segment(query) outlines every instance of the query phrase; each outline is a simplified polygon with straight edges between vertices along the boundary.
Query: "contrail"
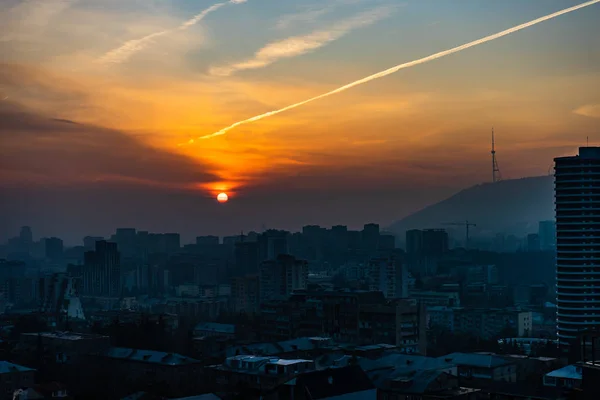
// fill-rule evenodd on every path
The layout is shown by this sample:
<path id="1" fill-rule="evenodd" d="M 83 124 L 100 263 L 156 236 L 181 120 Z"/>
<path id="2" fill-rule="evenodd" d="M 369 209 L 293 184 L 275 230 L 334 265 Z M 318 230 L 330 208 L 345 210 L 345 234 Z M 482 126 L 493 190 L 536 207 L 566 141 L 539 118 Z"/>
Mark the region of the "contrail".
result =
<path id="1" fill-rule="evenodd" d="M 248 0 L 230 0 L 228 1 L 214 4 L 192 18 L 182 23 L 175 29 L 159 31 L 138 39 L 129 40 L 119 47 L 108 52 L 97 61 L 103 63 L 111 63 L 116 64 L 121 63 L 127 60 L 135 53 L 142 50 L 152 43 L 152 39 L 172 33 L 178 30 L 186 30 L 202 20 L 209 14 L 215 11 L 229 3 L 234 4 L 239 4 L 244 3 Z"/>
<path id="2" fill-rule="evenodd" d="M 272 111 L 237 122 L 212 134 L 201 137 L 197 139 L 207 139 L 222 135 L 239 126 L 260 120 L 304 105 L 309 103 L 347 90 L 352 88 L 394 73 L 400 70 L 408 68 L 435 60 L 494 40 L 500 38 L 562 15 L 587 7 L 600 2 L 600 0 L 593 0 L 545 16 L 500 32 L 451 49 L 447 50 L 416 60 L 405 63 L 374 74 L 322 94 L 277 110 Z M 191 139 L 187 142 L 179 145 L 193 144 L 195 140 Z"/>

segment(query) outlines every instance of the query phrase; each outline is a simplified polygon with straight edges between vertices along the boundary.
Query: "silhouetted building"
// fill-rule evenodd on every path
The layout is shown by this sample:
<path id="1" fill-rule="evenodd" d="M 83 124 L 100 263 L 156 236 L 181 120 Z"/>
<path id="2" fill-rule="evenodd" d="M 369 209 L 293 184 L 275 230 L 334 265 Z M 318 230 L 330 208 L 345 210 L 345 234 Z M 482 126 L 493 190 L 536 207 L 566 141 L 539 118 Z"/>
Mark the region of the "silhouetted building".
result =
<path id="1" fill-rule="evenodd" d="M 406 232 L 406 238 L 407 254 L 413 254 L 440 255 L 446 253 L 448 250 L 448 235 L 446 231 L 442 229 L 428 229 L 424 230 L 410 230 Z"/>
<path id="2" fill-rule="evenodd" d="M 369 224 L 365 224 L 362 233 L 362 245 L 363 249 L 367 250 L 368 252 L 373 253 L 378 249 L 379 243 L 380 228 L 378 224 L 371 223 Z"/>
<path id="3" fill-rule="evenodd" d="M 374 258 L 370 260 L 368 268 L 369 270 L 370 290 L 383 292 L 384 296 L 389 299 L 408 298 L 408 274 L 407 270 L 397 258 L 391 257 L 382 257 L 380 258 Z"/>
<path id="4" fill-rule="evenodd" d="M 435 275 L 437 271 L 437 264 L 439 260 L 444 254 L 448 252 L 448 235 L 446 231 L 442 229 L 427 229 L 425 230 L 410 230 L 406 232 L 407 260 L 407 264 L 410 270 L 422 276 L 428 276 Z"/>
<path id="5" fill-rule="evenodd" d="M 54 261 L 59 260 L 63 258 L 63 253 L 64 249 L 63 246 L 63 242 L 61 239 L 54 237 L 44 239 L 45 245 L 45 254 L 46 258 Z"/>
<path id="6" fill-rule="evenodd" d="M 360 344 L 388 344 L 397 346 L 396 351 L 407 353 L 426 353 L 426 314 L 425 309 L 415 299 L 401 299 L 382 304 L 362 304 L 359 310 Z"/>
<path id="7" fill-rule="evenodd" d="M 564 346 L 576 338 L 578 331 L 600 327 L 600 278 L 600 265 L 598 261 L 600 257 L 600 147 L 580 147 L 578 156 L 555 158 L 555 190 L 557 245 L 556 287 L 557 293 L 557 328 L 559 343 Z"/>
<path id="8" fill-rule="evenodd" d="M 276 259 L 280 254 L 288 254 L 288 248 L 287 237 L 290 232 L 277 230 L 268 230 L 258 236 L 259 254 L 259 259 L 260 261 Z"/>
<path id="9" fill-rule="evenodd" d="M 111 237 L 111 241 L 116 243 L 120 251 L 123 255 L 127 257 L 134 256 L 136 251 L 136 242 L 137 236 L 135 228 L 118 228 L 115 234 Z"/>
<path id="10" fill-rule="evenodd" d="M 254 314 L 258 312 L 259 306 L 259 274 L 249 274 L 249 275 L 233 277 L 231 283 L 231 291 L 232 311 L 236 313 Z"/>
<path id="11" fill-rule="evenodd" d="M 249 274 L 258 274 L 260 261 L 259 260 L 259 246 L 258 242 L 252 241 L 242 241 L 235 243 L 234 258 L 234 265 L 233 276 L 243 276 Z"/>
<path id="12" fill-rule="evenodd" d="M 538 234 L 540 243 L 540 247 L 542 251 L 554 250 L 556 246 L 556 223 L 552 219 L 547 221 L 540 221 L 538 228 Z"/>
<path id="13" fill-rule="evenodd" d="M 165 247 L 165 251 L 167 254 L 171 254 L 175 253 L 179 251 L 181 246 L 180 243 L 180 234 L 178 233 L 165 233 L 164 235 Z"/>
<path id="14" fill-rule="evenodd" d="M 527 251 L 532 252 L 536 252 L 540 251 L 541 248 L 540 243 L 540 239 L 538 234 L 528 234 L 527 237 Z"/>
<path id="15" fill-rule="evenodd" d="M 292 291 L 300 289 L 306 289 L 308 278 L 308 263 L 303 260 L 299 260 L 292 256 L 288 255 L 279 255 L 276 260 L 268 260 L 261 263 L 260 272 L 260 302 L 278 299 L 286 299 L 291 295 Z"/>
<path id="16" fill-rule="evenodd" d="M 30 246 L 33 242 L 33 238 L 32 231 L 31 227 L 27 226 L 23 226 L 20 231 L 19 240 L 20 238 L 21 243 L 27 246 Z"/>
<path id="17" fill-rule="evenodd" d="M 103 237 L 95 236 L 87 236 L 83 238 L 84 248 L 87 250 L 94 250 L 96 242 L 100 241 L 105 239 Z"/>
<path id="18" fill-rule="evenodd" d="M 219 238 L 218 236 L 214 236 L 208 235 L 210 236 L 202 236 L 196 237 L 196 245 L 203 246 L 207 246 L 218 245 L 219 243 Z"/>
<path id="19" fill-rule="evenodd" d="M 96 242 L 95 251 L 86 252 L 84 258 L 83 283 L 82 293 L 87 296 L 100 296 L 117 297 L 120 295 L 121 285 L 120 278 L 121 273 L 120 264 L 120 254 L 115 243 L 103 241 Z"/>
<path id="20" fill-rule="evenodd" d="M 378 249 L 383 251 L 392 250 L 396 248 L 396 242 L 395 244 L 396 239 L 394 235 L 390 234 L 381 234 L 379 237 Z"/>

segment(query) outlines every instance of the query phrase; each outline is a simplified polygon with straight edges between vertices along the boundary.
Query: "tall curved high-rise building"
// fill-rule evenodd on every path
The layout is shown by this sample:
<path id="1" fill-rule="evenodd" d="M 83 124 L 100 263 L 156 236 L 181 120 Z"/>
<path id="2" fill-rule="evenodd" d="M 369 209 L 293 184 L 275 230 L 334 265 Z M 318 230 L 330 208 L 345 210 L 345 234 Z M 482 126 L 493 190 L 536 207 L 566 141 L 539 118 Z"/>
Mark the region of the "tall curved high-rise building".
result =
<path id="1" fill-rule="evenodd" d="M 555 158 L 555 194 L 557 245 L 556 278 L 557 300 L 557 329 L 559 344 L 564 347 L 569 345 L 581 332 L 600 328 L 600 147 L 581 147 L 579 151 L 579 155 Z"/>

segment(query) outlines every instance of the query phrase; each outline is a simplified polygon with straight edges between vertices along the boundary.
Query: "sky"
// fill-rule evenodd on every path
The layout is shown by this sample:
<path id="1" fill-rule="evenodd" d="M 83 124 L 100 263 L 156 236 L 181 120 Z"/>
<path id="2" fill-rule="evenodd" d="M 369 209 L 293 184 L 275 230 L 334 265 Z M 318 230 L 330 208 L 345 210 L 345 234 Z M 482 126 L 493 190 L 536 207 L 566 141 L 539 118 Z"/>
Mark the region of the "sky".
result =
<path id="1" fill-rule="evenodd" d="M 305 224 L 345 224 L 355 228 L 372 221 L 384 226 L 462 189 L 491 179 L 490 134 L 495 128 L 498 159 L 504 179 L 548 174 L 553 157 L 574 153 L 580 144 L 600 142 L 600 3 L 482 45 L 386 77 L 310 104 L 230 130 L 227 134 L 181 146 L 189 140 L 211 134 L 241 120 L 302 101 L 387 68 L 445 50 L 583 2 L 574 0 L 404 0 L 237 0 L 218 2 L 201 0 L 3 0 L 0 7 L 0 240 L 15 234 L 21 225 L 32 225 L 36 236 L 58 235 L 77 245 L 84 234 L 107 235 L 117 227 L 132 226 L 148 230 L 182 232 L 186 238 L 211 233 L 222 235 L 266 228 L 298 229 Z M 228 204 L 218 204 L 214 197 L 223 190 L 231 196 Z"/>

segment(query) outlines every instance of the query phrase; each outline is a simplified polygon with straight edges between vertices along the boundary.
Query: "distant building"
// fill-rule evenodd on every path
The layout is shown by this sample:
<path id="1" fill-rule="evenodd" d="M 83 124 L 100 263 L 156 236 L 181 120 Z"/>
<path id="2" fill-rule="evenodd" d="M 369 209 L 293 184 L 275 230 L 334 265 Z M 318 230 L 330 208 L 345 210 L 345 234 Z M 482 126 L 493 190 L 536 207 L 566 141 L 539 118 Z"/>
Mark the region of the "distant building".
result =
<path id="1" fill-rule="evenodd" d="M 289 253 L 288 242 L 288 238 L 289 232 L 278 230 L 268 230 L 258 236 L 259 256 L 259 261 L 272 260 L 276 259 L 280 255 L 287 254 Z M 251 273 L 254 271 L 249 271 L 247 272 Z"/>
<path id="2" fill-rule="evenodd" d="M 60 238 L 52 237 L 44 239 L 45 249 L 45 254 L 46 258 L 55 261 L 63 259 L 63 250 L 64 252 L 63 242 Z"/>
<path id="3" fill-rule="evenodd" d="M 83 238 L 84 248 L 87 250 L 94 250 L 96 245 L 96 242 L 104 240 L 104 238 L 103 237 L 95 236 L 87 236 Z"/>
<path id="4" fill-rule="evenodd" d="M 395 345 L 398 351 L 409 354 L 426 352 L 426 316 L 425 309 L 415 299 L 404 299 L 384 304 L 367 304 L 360 307 L 359 314 L 359 330 L 360 344 L 388 344 Z"/>
<path id="5" fill-rule="evenodd" d="M 363 249 L 371 253 L 375 253 L 379 246 L 380 228 L 378 224 L 371 223 L 369 224 L 365 224 L 362 231 L 362 245 Z"/>
<path id="6" fill-rule="evenodd" d="M 406 232 L 406 250 L 408 254 L 429 255 L 442 255 L 448 251 L 448 233 L 443 229 L 428 229 L 424 230 L 410 230 Z"/>
<path id="7" fill-rule="evenodd" d="M 567 346 L 575 339 L 580 331 L 598 329 L 600 325 L 600 279 L 591 279 L 600 275 L 600 265 L 597 261 L 600 253 L 600 241 L 596 239 L 600 230 L 600 166 L 600 147 L 581 147 L 577 156 L 555 158 L 555 200 L 557 239 L 556 291 L 557 295 L 557 333 L 561 346 Z"/>
<path id="8" fill-rule="evenodd" d="M 526 247 L 528 252 L 537 252 L 541 250 L 540 239 L 539 235 L 534 233 L 527 235 L 527 240 Z"/>
<path id="9" fill-rule="evenodd" d="M 494 265 L 482 265 L 478 266 L 472 266 L 467 268 L 466 284 L 481 284 L 494 285 L 498 284 L 499 280 L 499 275 L 498 268 Z"/>
<path id="10" fill-rule="evenodd" d="M 308 280 L 308 263 L 303 260 L 298 260 L 294 257 L 289 255 L 279 255 L 276 260 L 269 260 L 261 263 L 260 272 L 260 302 L 277 299 L 287 299 L 294 290 L 302 289 L 306 289 Z"/>
<path id="11" fill-rule="evenodd" d="M 219 237 L 218 236 L 214 236 L 208 235 L 210 236 L 202 236 L 196 237 L 196 245 L 201 246 L 207 246 L 218 245 L 220 241 Z"/>
<path id="12" fill-rule="evenodd" d="M 438 261 L 449 250 L 449 242 L 448 233 L 442 229 L 429 229 L 425 230 L 410 230 L 406 232 L 407 265 L 410 271 L 418 274 L 422 276 L 431 276 L 436 274 Z"/>
<path id="13" fill-rule="evenodd" d="M 23 226 L 20 231 L 19 239 L 20 239 L 23 244 L 27 245 L 31 245 L 33 242 L 33 236 L 31 227 L 27 226 Z"/>
<path id="14" fill-rule="evenodd" d="M 244 276 L 248 274 L 258 274 L 260 262 L 259 259 L 259 244 L 255 241 L 241 241 L 234 244 L 234 261 L 233 276 Z"/>
<path id="15" fill-rule="evenodd" d="M 554 220 L 549 220 L 547 221 L 540 221 L 538 228 L 538 234 L 540 242 L 540 247 L 542 251 L 548 251 L 556 249 L 556 224 Z"/>
<path id="16" fill-rule="evenodd" d="M 381 250 L 385 251 L 392 250 L 396 248 L 396 238 L 394 235 L 390 234 L 381 234 L 379 237 L 378 249 Z"/>
<path id="17" fill-rule="evenodd" d="M 259 306 L 259 274 L 248 274 L 250 275 L 232 277 L 231 292 L 232 312 L 239 313 L 254 314 L 258 312 Z"/>
<path id="18" fill-rule="evenodd" d="M 95 251 L 86 252 L 84 256 L 83 281 L 82 294 L 86 296 L 98 296 L 119 297 L 121 290 L 121 277 L 120 254 L 117 248 L 117 244 L 104 241 L 96 241 Z"/>
<path id="19" fill-rule="evenodd" d="M 427 307 L 428 323 L 429 328 L 435 328 L 454 333 L 467 334 L 484 339 L 488 340 L 506 336 L 512 336 L 511 333 L 518 337 L 530 336 L 533 326 L 533 319 L 532 312 L 515 309 L 479 309 L 461 308 L 441 307 Z"/>
<path id="20" fill-rule="evenodd" d="M 408 272 L 399 259 L 392 257 L 371 258 L 368 265 L 370 285 L 369 289 L 373 291 L 379 291 L 383 292 L 384 296 L 389 299 L 408 298 Z"/>
<path id="21" fill-rule="evenodd" d="M 428 307 L 433 306 L 460 307 L 460 296 L 458 292 L 453 292 L 425 291 L 413 289 L 409 291 L 409 297 L 419 300 L 423 304 Z"/>
<path id="22" fill-rule="evenodd" d="M 179 251 L 181 246 L 180 241 L 180 234 L 178 233 L 165 233 L 164 235 L 165 247 L 165 251 L 167 254 L 171 254 L 175 253 Z"/>

